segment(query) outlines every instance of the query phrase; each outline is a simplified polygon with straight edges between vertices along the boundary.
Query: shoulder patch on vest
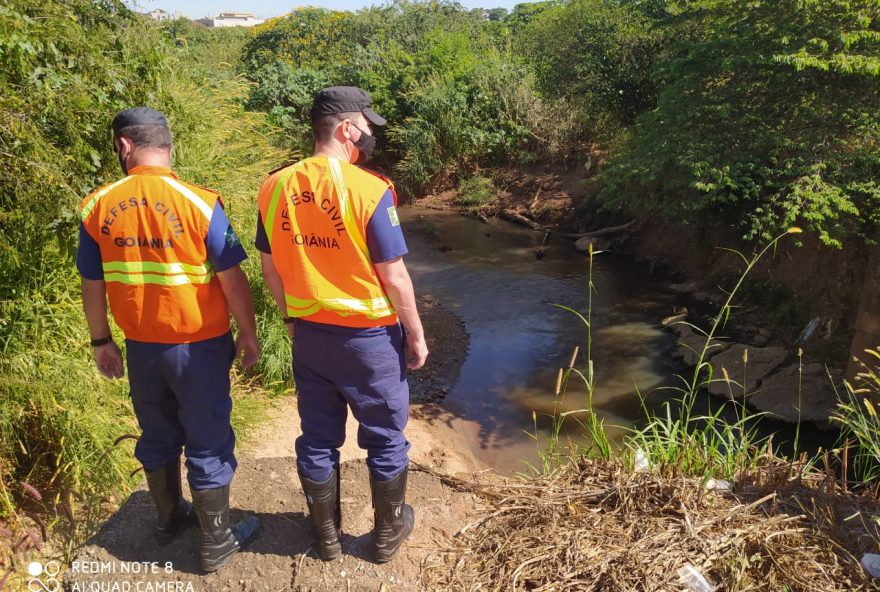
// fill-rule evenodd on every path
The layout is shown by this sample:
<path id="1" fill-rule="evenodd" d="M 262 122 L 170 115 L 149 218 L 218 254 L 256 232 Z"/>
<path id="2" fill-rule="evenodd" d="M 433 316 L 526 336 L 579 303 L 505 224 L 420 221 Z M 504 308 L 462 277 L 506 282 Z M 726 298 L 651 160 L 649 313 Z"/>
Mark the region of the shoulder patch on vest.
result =
<path id="1" fill-rule="evenodd" d="M 235 232 L 231 224 L 227 229 L 225 233 L 225 241 L 227 248 L 233 248 L 237 247 L 241 245 L 240 239 Z"/>
<path id="2" fill-rule="evenodd" d="M 396 211 L 396 206 L 392 206 L 387 209 L 388 215 L 392 226 L 399 226 L 400 222 L 399 217 Z"/>

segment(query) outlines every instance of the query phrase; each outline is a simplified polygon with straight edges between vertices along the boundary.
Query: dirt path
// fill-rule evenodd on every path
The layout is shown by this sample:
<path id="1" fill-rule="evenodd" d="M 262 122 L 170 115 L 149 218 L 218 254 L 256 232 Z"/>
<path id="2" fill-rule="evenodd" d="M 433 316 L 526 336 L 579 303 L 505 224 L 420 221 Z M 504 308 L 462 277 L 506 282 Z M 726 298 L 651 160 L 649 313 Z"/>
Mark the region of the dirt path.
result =
<path id="1" fill-rule="evenodd" d="M 79 550 L 65 575 L 65 589 L 69 591 L 117 590 L 122 591 L 290 591 L 421 591 L 422 566 L 443 539 L 455 533 L 479 512 L 480 506 L 476 498 L 445 485 L 436 474 L 417 469 L 411 470 L 407 500 L 416 508 L 416 529 L 395 560 L 379 566 L 371 561 L 369 545 L 372 515 L 366 464 L 358 459 L 342 464 L 343 557 L 327 564 L 314 555 L 306 504 L 297 480 L 294 459 L 290 457 L 256 459 L 244 457 L 233 483 L 231 501 L 234 519 L 244 510 L 260 517 L 262 524 L 259 538 L 218 573 L 205 575 L 198 568 L 196 528 L 189 529 L 181 538 L 165 548 L 157 546 L 149 536 L 154 514 L 152 500 L 144 489 L 136 490 L 95 537 Z M 143 562 L 156 562 L 154 569 Z"/>
<path id="2" fill-rule="evenodd" d="M 370 534 L 373 519 L 365 455 L 356 445 L 356 422 L 349 416 L 346 442 L 342 449 L 343 558 L 327 563 L 320 561 L 311 548 L 312 539 L 305 501 L 296 473 L 293 445 L 300 428 L 293 395 L 268 412 L 271 420 L 238 451 L 239 465 L 230 494 L 234 520 L 242 511 L 258 515 L 262 523 L 260 537 L 217 574 L 203 575 L 198 567 L 196 529 L 191 529 L 167 548 L 158 547 L 149 536 L 156 511 L 143 483 L 90 541 L 78 550 L 64 575 L 65 591 L 94 592 L 329 591 L 385 592 L 422 590 L 423 566 L 442 542 L 474 518 L 481 509 L 477 498 L 445 484 L 441 474 L 470 478 L 482 468 L 471 452 L 466 435 L 474 430 L 433 403 L 414 403 L 406 434 L 412 444 L 408 499 L 416 511 L 416 531 L 393 562 L 379 566 L 370 559 Z M 423 297 L 420 304 L 432 353 L 431 364 L 410 379 L 414 401 L 440 400 L 457 377 L 467 346 L 467 336 L 459 321 L 430 297 Z"/>

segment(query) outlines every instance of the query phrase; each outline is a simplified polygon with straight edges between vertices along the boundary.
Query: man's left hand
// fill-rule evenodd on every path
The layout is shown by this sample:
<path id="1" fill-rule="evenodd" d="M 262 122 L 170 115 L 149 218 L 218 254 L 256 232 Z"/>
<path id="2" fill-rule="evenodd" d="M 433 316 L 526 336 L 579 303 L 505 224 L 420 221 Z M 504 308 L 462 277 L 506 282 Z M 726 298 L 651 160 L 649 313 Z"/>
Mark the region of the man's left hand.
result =
<path id="1" fill-rule="evenodd" d="M 124 377 L 124 368 L 121 353 L 117 345 L 113 341 L 101 346 L 95 347 L 93 353 L 99 372 L 108 379 L 116 379 Z"/>
<path id="2" fill-rule="evenodd" d="M 241 365 L 243 369 L 247 368 L 254 365 L 258 361 L 260 353 L 260 346 L 256 334 L 250 334 L 240 333 L 236 343 L 236 357 L 241 357 Z"/>

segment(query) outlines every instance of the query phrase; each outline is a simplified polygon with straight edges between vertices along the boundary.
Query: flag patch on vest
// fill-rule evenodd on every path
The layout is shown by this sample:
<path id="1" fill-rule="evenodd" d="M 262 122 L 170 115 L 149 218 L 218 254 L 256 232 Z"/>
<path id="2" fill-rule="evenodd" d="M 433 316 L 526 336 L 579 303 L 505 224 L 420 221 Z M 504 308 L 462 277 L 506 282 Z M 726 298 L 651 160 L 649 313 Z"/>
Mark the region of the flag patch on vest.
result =
<path id="1" fill-rule="evenodd" d="M 398 215 L 396 211 L 396 207 L 392 206 L 387 209 L 390 220 L 392 226 L 400 226 L 400 221 Z"/>
<path id="2" fill-rule="evenodd" d="M 231 225 L 227 229 L 225 235 L 225 242 L 228 248 L 235 248 L 241 244 L 239 239 L 237 235 L 234 231 Z"/>

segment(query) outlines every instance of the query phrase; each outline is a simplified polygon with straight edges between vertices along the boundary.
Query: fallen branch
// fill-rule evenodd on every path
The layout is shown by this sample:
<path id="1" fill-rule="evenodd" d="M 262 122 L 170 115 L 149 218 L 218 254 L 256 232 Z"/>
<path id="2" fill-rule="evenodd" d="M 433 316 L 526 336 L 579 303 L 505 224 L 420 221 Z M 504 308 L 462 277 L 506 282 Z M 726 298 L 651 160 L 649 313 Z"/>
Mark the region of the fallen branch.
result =
<path id="1" fill-rule="evenodd" d="M 498 216 L 509 221 L 525 226 L 536 231 L 546 232 L 564 238 L 578 239 L 586 237 L 596 238 L 610 236 L 622 233 L 628 231 L 635 225 L 636 221 L 632 220 L 625 224 L 603 228 L 588 232 L 582 233 L 568 233 L 555 230 L 540 224 L 518 213 L 505 210 L 498 211 Z"/>

